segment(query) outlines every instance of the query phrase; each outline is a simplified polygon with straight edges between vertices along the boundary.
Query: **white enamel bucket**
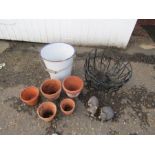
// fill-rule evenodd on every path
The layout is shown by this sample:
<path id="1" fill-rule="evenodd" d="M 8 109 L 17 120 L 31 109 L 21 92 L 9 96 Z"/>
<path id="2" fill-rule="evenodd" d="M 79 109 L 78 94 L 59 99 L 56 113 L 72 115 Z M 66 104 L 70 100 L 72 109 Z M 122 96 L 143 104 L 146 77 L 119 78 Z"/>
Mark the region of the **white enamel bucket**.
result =
<path id="1" fill-rule="evenodd" d="M 72 68 L 73 62 L 73 57 L 75 54 L 75 50 L 71 45 L 64 43 L 53 43 L 45 46 L 41 49 L 41 53 L 40 54 L 42 59 L 43 59 L 46 69 L 50 75 L 51 79 L 57 79 L 62 80 L 66 77 L 70 75 L 71 75 Z"/>

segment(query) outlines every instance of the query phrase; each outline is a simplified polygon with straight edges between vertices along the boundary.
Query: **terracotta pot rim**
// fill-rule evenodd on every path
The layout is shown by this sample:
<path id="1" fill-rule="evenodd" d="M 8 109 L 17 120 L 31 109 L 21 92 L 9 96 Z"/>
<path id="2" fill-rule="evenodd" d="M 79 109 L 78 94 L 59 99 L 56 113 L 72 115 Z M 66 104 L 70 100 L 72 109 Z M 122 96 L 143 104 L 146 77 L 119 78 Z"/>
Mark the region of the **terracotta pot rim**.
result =
<path id="1" fill-rule="evenodd" d="M 49 96 L 55 95 L 61 92 L 62 88 L 61 81 L 57 79 L 48 79 L 44 80 L 40 87 L 40 89 L 41 93 L 46 95 Z M 59 82 L 60 86 L 60 89 L 54 93 L 50 94 L 46 93 L 42 90 L 42 88 L 45 83 L 45 82 L 50 81 L 52 80 L 53 82 L 53 80 Z"/>
<path id="2" fill-rule="evenodd" d="M 60 103 L 60 107 L 61 111 L 65 114 L 70 114 L 74 111 L 75 107 L 75 101 L 74 100 L 69 98 L 67 98 L 63 99 Z M 73 107 L 70 111 L 65 111 L 62 107 L 62 106 L 66 100 L 70 101 L 72 103 Z"/>
<path id="3" fill-rule="evenodd" d="M 72 94 L 76 94 L 80 92 L 83 88 L 84 87 L 84 83 L 83 80 L 78 76 L 73 75 L 69 76 L 63 80 L 62 85 L 63 89 L 68 93 Z M 70 78 L 73 77 L 74 79 L 74 77 L 79 79 L 79 81 L 80 79 L 82 83 L 80 88 L 76 90 L 72 91 L 67 89 L 64 84 L 65 81 L 69 78 Z"/>
<path id="4" fill-rule="evenodd" d="M 55 104 L 54 103 L 54 102 L 53 102 L 48 101 L 41 103 L 37 109 L 37 113 L 39 117 L 40 118 L 45 121 L 50 121 L 55 117 L 57 112 L 57 108 Z M 51 117 L 46 118 L 42 117 L 39 112 L 39 109 L 44 105 L 46 104 L 52 104 L 53 108 L 54 106 L 55 112 L 54 110 L 53 115 L 49 116 Z"/>
<path id="5" fill-rule="evenodd" d="M 33 86 L 28 86 L 23 89 L 22 90 L 20 94 L 20 99 L 24 102 L 30 102 L 37 99 L 39 96 L 39 89 L 37 87 Z M 36 89 L 37 93 L 36 96 L 35 96 L 31 99 L 30 100 L 26 100 L 22 98 L 22 94 L 24 90 L 29 89 L 27 88 L 32 88 Z"/>

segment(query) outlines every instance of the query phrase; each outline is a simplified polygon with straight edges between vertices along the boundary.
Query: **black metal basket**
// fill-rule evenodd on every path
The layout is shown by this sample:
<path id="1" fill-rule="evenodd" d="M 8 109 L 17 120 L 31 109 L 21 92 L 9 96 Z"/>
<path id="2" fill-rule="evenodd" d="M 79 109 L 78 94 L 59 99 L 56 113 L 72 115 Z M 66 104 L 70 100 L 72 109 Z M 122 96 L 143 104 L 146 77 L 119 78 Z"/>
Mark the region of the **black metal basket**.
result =
<path id="1" fill-rule="evenodd" d="M 131 65 L 128 61 L 123 59 L 120 57 L 116 57 L 116 55 L 113 55 L 107 51 L 110 49 L 105 49 L 102 51 L 97 51 L 97 49 L 89 53 L 88 57 L 86 58 L 84 67 L 85 71 L 85 76 L 86 84 L 89 88 L 93 88 L 100 91 L 111 92 L 118 90 L 121 87 L 131 78 L 132 74 L 132 69 Z"/>

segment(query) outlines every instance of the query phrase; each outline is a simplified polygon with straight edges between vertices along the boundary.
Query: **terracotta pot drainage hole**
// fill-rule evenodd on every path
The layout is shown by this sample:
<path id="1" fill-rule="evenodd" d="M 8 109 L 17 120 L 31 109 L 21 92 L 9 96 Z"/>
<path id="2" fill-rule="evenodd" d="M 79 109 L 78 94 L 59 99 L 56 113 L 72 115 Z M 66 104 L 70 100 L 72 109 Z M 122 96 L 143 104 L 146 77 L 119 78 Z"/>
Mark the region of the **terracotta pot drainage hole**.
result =
<path id="1" fill-rule="evenodd" d="M 63 107 L 64 111 L 71 111 L 73 107 L 70 106 L 70 105 L 66 105 Z"/>
<path id="2" fill-rule="evenodd" d="M 49 110 L 44 111 L 41 115 L 43 118 L 48 118 L 52 116 L 53 114 L 53 112 Z"/>

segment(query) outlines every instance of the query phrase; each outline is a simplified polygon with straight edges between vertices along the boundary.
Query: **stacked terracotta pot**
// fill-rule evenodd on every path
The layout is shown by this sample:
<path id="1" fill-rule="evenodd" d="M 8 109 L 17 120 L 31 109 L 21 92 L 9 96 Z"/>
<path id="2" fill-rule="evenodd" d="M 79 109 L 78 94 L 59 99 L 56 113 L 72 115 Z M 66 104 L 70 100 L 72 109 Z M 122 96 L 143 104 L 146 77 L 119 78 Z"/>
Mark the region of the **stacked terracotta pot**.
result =
<path id="1" fill-rule="evenodd" d="M 37 113 L 39 117 L 40 118 L 45 121 L 48 122 L 53 120 L 56 115 L 57 111 L 57 107 L 55 103 L 53 102 L 59 98 L 62 91 L 62 88 L 69 98 L 67 98 L 63 99 L 60 103 L 60 107 L 61 111 L 64 115 L 68 115 L 72 114 L 75 109 L 75 102 L 72 98 L 78 97 L 78 96 L 81 92 L 84 86 L 83 80 L 80 77 L 76 76 L 69 76 L 61 82 L 60 80 L 54 79 L 48 79 L 43 82 L 40 87 L 40 90 L 41 94 L 49 101 L 41 103 L 37 109 Z M 39 89 L 33 86 L 29 86 L 31 87 L 26 87 L 25 89 L 21 91 L 20 98 L 24 103 L 30 106 L 33 106 L 37 104 L 38 103 L 40 94 L 39 93 Z"/>

